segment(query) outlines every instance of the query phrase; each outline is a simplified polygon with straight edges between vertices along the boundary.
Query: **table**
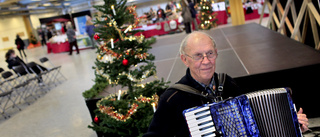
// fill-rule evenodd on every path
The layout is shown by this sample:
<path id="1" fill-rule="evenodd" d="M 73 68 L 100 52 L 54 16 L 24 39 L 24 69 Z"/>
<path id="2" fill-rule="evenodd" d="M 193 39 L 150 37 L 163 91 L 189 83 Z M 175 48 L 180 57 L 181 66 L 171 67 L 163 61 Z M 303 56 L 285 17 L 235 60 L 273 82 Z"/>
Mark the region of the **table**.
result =
<path id="1" fill-rule="evenodd" d="M 51 53 L 54 53 L 69 52 L 69 42 L 68 41 L 57 43 L 52 43 L 48 42 L 47 45 L 47 52 L 49 53 L 53 52 Z M 77 38 L 77 42 L 79 50 L 83 49 L 92 48 L 92 43 L 90 39 L 88 38 L 90 37 L 79 37 L 81 38 Z M 75 49 L 75 47 L 72 48 Z"/>
<path id="2" fill-rule="evenodd" d="M 69 44 L 66 40 L 66 42 L 60 43 L 47 43 L 47 52 L 50 53 L 52 52 L 53 53 L 68 52 L 69 50 Z"/>
<path id="3" fill-rule="evenodd" d="M 164 31 L 164 24 L 167 23 L 169 24 L 170 21 L 163 21 L 163 22 L 151 24 L 149 24 L 145 26 L 138 26 L 134 29 L 139 30 L 144 30 L 143 32 L 139 32 L 135 34 L 135 36 L 139 36 L 141 34 L 145 36 L 145 38 L 147 38 L 158 35 L 164 35 L 170 33 L 172 31 L 178 30 L 176 29 L 178 28 L 168 31 Z M 217 11 L 213 13 L 213 14 L 217 13 L 216 18 L 217 20 L 218 18 L 217 23 L 218 25 L 225 24 L 227 24 L 227 21 L 228 17 L 226 13 L 226 11 Z M 161 25 L 161 29 L 159 30 L 156 29 L 157 25 Z M 197 18 L 198 25 L 199 27 L 200 22 L 201 21 Z M 179 25 L 178 19 L 173 20 L 176 21 L 177 25 Z M 192 22 L 192 27 L 194 31 L 194 25 Z M 198 18 L 199 14 L 197 14 L 197 16 Z"/>

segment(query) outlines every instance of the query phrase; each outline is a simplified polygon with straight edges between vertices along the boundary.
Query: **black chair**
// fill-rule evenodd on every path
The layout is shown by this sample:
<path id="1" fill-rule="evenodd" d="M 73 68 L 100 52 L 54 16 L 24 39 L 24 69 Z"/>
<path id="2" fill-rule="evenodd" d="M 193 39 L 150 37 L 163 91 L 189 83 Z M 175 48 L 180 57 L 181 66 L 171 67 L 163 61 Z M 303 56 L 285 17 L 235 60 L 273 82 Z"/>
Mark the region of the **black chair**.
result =
<path id="1" fill-rule="evenodd" d="M 4 80 L 4 81 L 0 83 L 1 89 L 5 91 L 9 91 L 10 90 L 16 85 L 16 80 L 15 82 L 16 77 L 14 77 L 12 72 L 8 71 L 1 73 L 1 75 Z"/>
<path id="2" fill-rule="evenodd" d="M 12 67 L 13 71 L 18 75 L 19 79 L 20 80 L 17 80 L 19 83 L 20 84 L 26 81 L 31 77 L 30 75 L 31 73 L 29 69 L 25 66 L 23 65 L 18 65 L 20 66 L 16 66 Z"/>
<path id="3" fill-rule="evenodd" d="M 16 104 L 12 101 L 11 96 L 11 95 L 13 91 L 12 90 L 10 91 L 0 93 L 0 107 L 2 111 L 1 110 L 1 115 L 6 119 L 10 117 L 10 115 L 6 114 L 6 111 L 8 103 L 10 100 L 14 103 L 12 104 Z M 4 99 L 7 98 L 7 100 Z M 21 110 L 20 107 L 19 109 Z"/>
<path id="4" fill-rule="evenodd" d="M 43 81 L 43 76 L 45 76 L 48 72 L 43 69 L 47 69 L 46 68 L 42 68 L 37 64 L 34 62 L 30 62 L 26 64 L 27 68 L 27 69 L 31 70 L 29 71 L 33 73 L 29 73 L 30 75 L 34 74 L 35 75 L 34 77 L 38 79 L 38 83 L 40 87 L 41 86 L 42 89 L 44 89 L 43 91 L 45 92 L 50 90 L 50 88 L 47 84 L 47 82 L 46 84 L 44 79 Z"/>
<path id="5" fill-rule="evenodd" d="M 5 70 L 3 68 L 0 68 L 0 73 L 1 73 Z"/>
<path id="6" fill-rule="evenodd" d="M 50 67 L 47 67 L 48 70 L 47 71 L 52 75 L 49 78 L 51 79 L 49 80 L 55 83 L 55 81 L 58 81 L 60 83 L 62 82 L 60 81 L 59 80 L 59 76 L 58 78 L 59 74 L 63 79 L 67 80 L 67 78 L 60 72 L 61 68 L 61 66 L 56 66 L 46 57 L 41 58 L 39 59 L 42 64 L 45 65 L 46 62 L 50 64 Z"/>

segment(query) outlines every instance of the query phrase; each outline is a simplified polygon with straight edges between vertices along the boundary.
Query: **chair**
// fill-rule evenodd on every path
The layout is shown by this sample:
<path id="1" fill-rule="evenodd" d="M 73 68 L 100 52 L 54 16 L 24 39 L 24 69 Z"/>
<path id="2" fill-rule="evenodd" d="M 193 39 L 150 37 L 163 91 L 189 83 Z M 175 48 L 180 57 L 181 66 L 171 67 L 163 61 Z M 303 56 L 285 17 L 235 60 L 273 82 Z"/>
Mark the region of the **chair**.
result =
<path id="1" fill-rule="evenodd" d="M 20 66 L 16 66 L 12 67 L 13 71 L 18 75 L 19 80 L 16 80 L 20 83 L 19 84 L 23 83 L 32 76 L 30 76 L 30 69 L 29 71 L 27 67 L 23 65 L 18 65 Z"/>
<path id="2" fill-rule="evenodd" d="M 45 65 L 46 61 L 47 62 L 49 63 L 51 67 L 47 67 L 48 69 L 48 73 L 50 73 L 51 74 L 50 79 L 51 80 L 55 83 L 55 81 L 59 81 L 57 82 L 62 83 L 57 79 L 59 79 L 58 75 L 60 75 L 63 79 L 67 80 L 67 78 L 60 72 L 61 68 L 61 66 L 56 66 L 46 57 L 41 58 L 39 59 L 41 63 Z"/>
<path id="3" fill-rule="evenodd" d="M 24 83 L 26 82 L 20 79 L 19 81 L 19 77 L 14 77 L 13 73 L 9 71 L 7 71 L 2 73 L 2 77 L 6 80 L 0 84 L 1 86 L 2 93 L 9 92 L 9 91 L 13 91 L 13 90 L 22 86 L 25 86 L 22 84 L 26 84 Z M 20 98 L 22 98 L 25 91 L 20 91 L 22 92 L 14 92 L 13 97 L 15 97 L 14 101 L 13 99 L 12 102 L 13 100 L 13 105 L 15 105 L 17 100 Z"/>
<path id="4" fill-rule="evenodd" d="M 3 91 L 3 92 L 11 90 L 16 84 L 16 80 L 15 82 L 16 77 L 14 77 L 12 72 L 8 71 L 1 73 L 1 75 L 4 80 L 4 81 L 0 83 L 1 88 Z"/>
<path id="5" fill-rule="evenodd" d="M 12 102 L 14 105 L 15 107 L 15 104 L 11 98 L 11 95 L 13 91 L 12 90 L 10 91 L 5 92 L 1 93 L 0 94 L 0 107 L 2 111 L 1 110 L 1 115 L 6 119 L 10 117 L 11 116 L 5 113 L 5 112 L 7 108 L 8 102 L 11 101 L 12 101 Z M 22 110 L 20 108 L 16 106 L 18 108 L 20 109 L 18 110 Z M 6 98 L 8 99 L 4 101 L 5 98 Z"/>
<path id="6" fill-rule="evenodd" d="M 28 70 L 29 69 L 32 73 L 29 72 L 30 75 L 34 74 L 35 75 L 34 77 L 38 79 L 38 83 L 43 85 L 41 87 L 41 88 L 45 87 L 44 93 L 45 92 L 46 92 L 47 89 L 49 91 L 50 90 L 49 86 L 45 83 L 45 79 L 44 81 L 42 76 L 44 76 L 49 72 L 47 72 L 42 69 L 41 68 L 41 67 L 34 62 L 30 62 L 26 64 Z M 49 82 L 48 84 L 50 84 Z"/>

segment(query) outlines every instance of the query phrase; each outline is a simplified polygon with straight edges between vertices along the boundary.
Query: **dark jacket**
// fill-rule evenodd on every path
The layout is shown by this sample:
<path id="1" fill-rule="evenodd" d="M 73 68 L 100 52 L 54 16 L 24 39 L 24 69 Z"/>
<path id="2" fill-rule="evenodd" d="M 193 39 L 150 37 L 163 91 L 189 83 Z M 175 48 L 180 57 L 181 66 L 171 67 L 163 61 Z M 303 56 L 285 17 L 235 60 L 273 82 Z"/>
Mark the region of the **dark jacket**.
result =
<path id="1" fill-rule="evenodd" d="M 18 50 L 24 49 L 25 44 L 24 43 L 22 39 L 20 38 L 16 38 L 15 42 L 16 46 L 17 44 Z M 18 47 L 18 45 L 19 45 L 19 46 Z"/>
<path id="2" fill-rule="evenodd" d="M 92 37 L 95 33 L 93 29 L 95 28 L 94 25 L 86 25 L 86 31 L 89 36 Z"/>
<path id="3" fill-rule="evenodd" d="M 17 56 L 17 57 L 7 59 L 6 61 L 8 64 L 8 68 L 11 69 L 15 66 L 17 66 L 21 65 L 26 67 L 26 69 L 27 67 L 30 74 L 31 73 L 32 73 L 31 69 L 36 73 L 36 74 L 40 74 L 42 69 L 42 71 L 44 71 L 48 70 L 44 67 L 38 64 L 37 64 L 41 69 L 41 70 L 36 66 L 35 66 L 31 68 L 32 69 L 28 68 L 26 64 L 26 63 Z M 25 71 L 19 74 L 24 75 L 28 73 L 27 71 Z"/>
<path id="4" fill-rule="evenodd" d="M 27 65 L 23 62 L 25 61 L 22 61 L 18 56 L 16 57 L 7 59 L 6 61 L 8 64 L 8 68 L 11 69 L 13 68 L 11 67 L 22 65 L 26 66 Z"/>
<path id="5" fill-rule="evenodd" d="M 157 12 L 157 16 L 158 20 L 160 17 L 164 19 L 166 18 L 166 16 L 163 9 L 158 9 Z"/>
<path id="6" fill-rule="evenodd" d="M 160 98 L 158 107 L 155 113 L 152 121 L 149 127 L 148 132 L 143 136 L 146 137 L 189 137 L 189 131 L 185 119 L 183 115 L 183 110 L 197 106 L 201 106 L 203 104 L 209 103 L 210 101 L 203 97 L 177 90 L 173 89 L 169 89 L 163 93 Z M 222 95 L 224 99 L 231 97 L 234 97 L 240 95 L 239 88 L 231 77 L 227 76 L 224 87 L 223 95 Z M 186 75 L 183 77 L 176 83 L 184 84 L 192 87 L 200 91 L 205 91 L 203 87 L 192 78 L 189 69 L 187 69 Z M 218 77 L 216 73 L 214 75 L 215 85 L 218 85 Z"/>
<path id="7" fill-rule="evenodd" d="M 194 3 L 190 2 L 189 5 L 190 10 L 192 18 L 196 18 L 197 11 L 196 10 L 194 7 Z"/>

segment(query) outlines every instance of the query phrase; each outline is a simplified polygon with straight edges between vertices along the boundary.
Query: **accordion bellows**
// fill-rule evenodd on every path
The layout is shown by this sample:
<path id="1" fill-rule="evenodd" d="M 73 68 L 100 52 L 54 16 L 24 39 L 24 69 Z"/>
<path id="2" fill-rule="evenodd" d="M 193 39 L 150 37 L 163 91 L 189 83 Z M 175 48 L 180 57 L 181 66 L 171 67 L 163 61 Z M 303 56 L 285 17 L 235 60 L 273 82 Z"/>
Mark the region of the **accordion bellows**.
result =
<path id="1" fill-rule="evenodd" d="M 276 89 L 272 89 L 259 91 L 239 96 L 234 98 L 228 99 L 218 103 L 206 104 L 200 107 L 196 107 L 185 110 L 183 113 L 185 117 L 189 128 L 190 134 L 193 137 L 213 137 L 217 136 L 230 137 L 302 137 L 296 113 L 290 94 L 290 90 L 285 88 L 278 88 Z"/>

